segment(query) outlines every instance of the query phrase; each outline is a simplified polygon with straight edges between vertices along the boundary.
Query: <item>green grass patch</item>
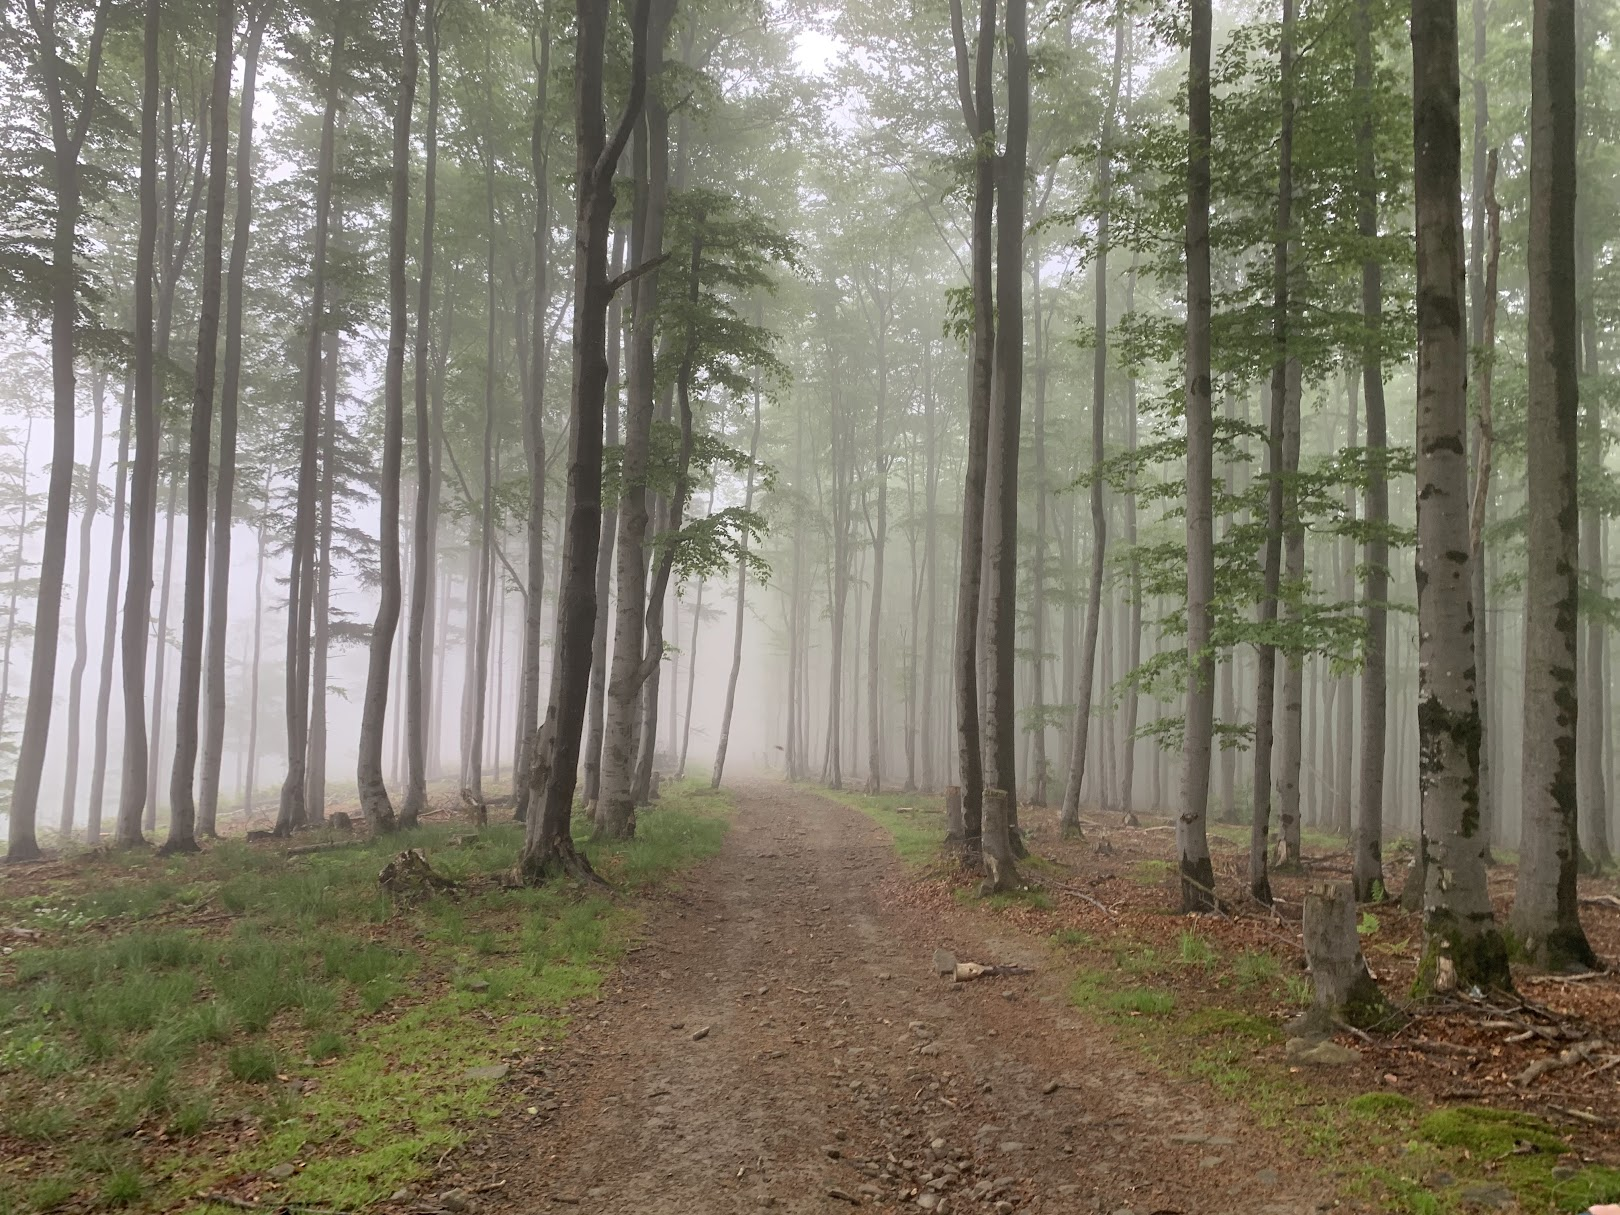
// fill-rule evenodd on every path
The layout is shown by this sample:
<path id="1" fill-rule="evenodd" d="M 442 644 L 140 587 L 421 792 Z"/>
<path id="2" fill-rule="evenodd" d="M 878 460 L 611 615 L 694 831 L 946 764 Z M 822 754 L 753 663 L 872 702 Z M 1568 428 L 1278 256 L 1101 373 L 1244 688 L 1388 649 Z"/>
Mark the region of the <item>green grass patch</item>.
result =
<path id="1" fill-rule="evenodd" d="M 943 801 L 940 795 L 887 793 L 876 795 L 860 794 L 814 786 L 807 786 L 820 795 L 857 810 L 888 833 L 901 860 L 912 870 L 925 868 L 937 862 L 945 840 L 945 822 Z"/>
<path id="2" fill-rule="evenodd" d="M 1171 862 L 1158 859 L 1145 859 L 1134 862 L 1129 875 L 1131 881 L 1144 886 L 1158 886 L 1165 882 L 1175 871 L 1175 867 Z"/>
<path id="3" fill-rule="evenodd" d="M 507 891 L 498 881 L 520 850 L 522 826 L 503 821 L 468 837 L 463 827 L 431 826 L 373 842 L 356 843 L 290 859 L 279 849 L 228 840 L 192 858 L 125 854 L 83 858 L 84 877 L 40 898 L 0 903 L 0 915 L 47 931 L 49 944 L 18 950 L 0 989 L 0 1137 L 29 1149 L 10 1165 L 0 1149 L 0 1213 L 61 1207 L 161 1211 L 176 1209 L 199 1190 L 297 1159 L 302 1168 L 277 1191 L 279 1200 L 357 1211 L 424 1177 L 502 1099 L 496 1082 L 466 1079 L 469 1070 L 566 1032 L 568 1002 L 596 993 L 608 967 L 632 941 L 640 917 L 625 893 L 643 889 L 720 850 L 729 824 L 730 798 L 690 784 L 666 785 L 658 806 L 640 813 L 636 840 L 604 847 L 588 843 L 589 824 L 576 820 L 576 837 L 617 891 L 582 895 L 571 886 Z M 420 847 L 461 889 L 406 905 L 380 895 L 374 879 L 385 858 L 404 847 Z M 242 1117 L 256 1129 L 224 1157 L 206 1151 L 211 1125 Z"/>

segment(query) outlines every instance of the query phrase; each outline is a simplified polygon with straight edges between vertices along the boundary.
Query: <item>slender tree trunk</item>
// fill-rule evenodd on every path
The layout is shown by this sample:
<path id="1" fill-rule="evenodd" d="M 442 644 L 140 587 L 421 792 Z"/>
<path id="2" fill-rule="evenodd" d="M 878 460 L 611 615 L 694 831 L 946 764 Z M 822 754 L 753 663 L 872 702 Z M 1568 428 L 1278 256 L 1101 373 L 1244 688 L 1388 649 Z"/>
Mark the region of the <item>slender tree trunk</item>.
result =
<path id="1" fill-rule="evenodd" d="M 256 783 L 259 728 L 260 673 L 263 640 L 265 567 L 267 555 L 266 532 L 270 511 L 270 497 L 274 479 L 273 470 L 267 470 L 261 512 L 257 531 L 252 658 L 249 676 L 248 735 L 242 815 L 244 822 L 251 819 Z"/>
<path id="2" fill-rule="evenodd" d="M 33 429 L 30 423 L 26 428 L 18 483 L 19 495 L 18 512 L 6 614 L 6 632 L 0 651 L 4 672 L 0 679 L 0 733 L 9 719 L 11 678 L 18 619 L 18 605 L 22 590 L 30 516 L 29 509 L 33 496 L 27 492 Z"/>
<path id="3" fill-rule="evenodd" d="M 1577 829 L 1579 522 L 1578 508 L 1580 319 L 1577 310 L 1575 204 L 1577 122 L 1575 0 L 1534 0 L 1531 68 L 1530 161 L 1530 219 L 1528 243 L 1528 376 L 1526 465 L 1528 498 L 1522 792 L 1524 815 L 1511 924 L 1518 945 L 1537 968 L 1593 967 L 1597 961 L 1580 922 L 1577 889 L 1579 846 Z M 1586 767 L 1600 778 L 1600 754 L 1593 754 Z"/>
<path id="4" fill-rule="evenodd" d="M 648 0 L 638 0 L 632 20 L 633 49 L 629 96 L 615 133 L 606 139 L 603 109 L 603 60 L 610 7 L 605 0 L 576 0 L 575 94 L 577 210 L 573 342 L 574 360 L 568 515 L 564 542 L 551 701 L 538 740 L 531 779 L 534 793 L 545 792 L 537 814 L 531 803 L 518 871 L 532 883 L 556 870 L 590 873 L 589 864 L 573 850 L 569 829 L 589 684 L 596 601 L 595 584 L 601 516 L 603 414 L 608 371 L 606 312 L 616 288 L 606 273 L 616 165 L 646 99 Z"/>
<path id="5" fill-rule="evenodd" d="M 213 562 L 209 577 L 207 649 L 204 662 L 204 733 L 197 816 L 197 834 L 213 839 L 216 835 L 227 704 L 226 646 L 229 626 L 229 591 L 238 434 L 246 260 L 252 233 L 254 111 L 258 58 L 271 7 L 266 3 L 250 18 L 244 52 L 244 70 L 238 113 L 235 208 L 230 258 L 226 277 L 225 342 L 220 400 L 219 456 L 213 513 Z M 223 114 L 228 106 L 221 106 L 214 111 Z"/>
<path id="6" fill-rule="evenodd" d="M 935 765 L 935 661 L 938 650 L 937 634 L 938 612 L 938 524 L 937 495 L 939 476 L 936 424 L 936 411 L 932 367 L 933 342 L 928 340 L 923 347 L 925 431 L 925 507 L 923 564 L 925 572 L 923 593 L 927 607 L 923 656 L 920 713 L 921 758 L 920 787 L 931 791 L 939 788 Z"/>
<path id="7" fill-rule="evenodd" d="M 336 484 L 338 473 L 336 404 L 339 388 L 340 333 L 329 332 L 324 360 L 326 385 L 320 475 L 320 521 L 315 566 L 311 652 L 309 678 L 311 697 L 305 803 L 307 820 L 312 826 L 324 822 L 328 744 L 328 673 L 330 653 L 330 612 Z M 334 215 L 334 233 L 341 233 L 342 211 Z"/>
<path id="8" fill-rule="evenodd" d="M 1183 912 L 1212 910 L 1216 905 L 1213 869 L 1208 848 L 1206 826 L 1213 727 L 1214 657 L 1212 647 L 1212 603 L 1214 592 L 1213 511 L 1213 432 L 1210 361 L 1211 290 L 1210 273 L 1210 0 L 1190 0 L 1188 199 L 1186 237 L 1188 275 L 1186 357 L 1187 481 L 1187 641 L 1189 686 L 1186 696 L 1180 811 L 1176 828 Z"/>
<path id="9" fill-rule="evenodd" d="M 653 263 L 663 255 L 663 235 L 669 183 L 669 115 L 655 84 L 663 76 L 663 48 L 674 7 L 673 0 L 654 0 L 649 29 L 649 94 L 644 125 L 638 128 L 632 147 L 640 180 L 630 258 L 638 266 L 652 266 L 632 286 L 632 336 L 627 361 L 627 391 L 617 534 L 615 622 L 610 676 L 608 680 L 596 830 L 603 838 L 620 839 L 634 835 L 635 780 L 639 757 L 638 741 L 651 746 L 654 739 L 638 739 L 637 721 L 641 717 L 645 734 L 644 700 L 658 692 L 644 668 L 662 658 L 644 651 L 649 602 L 646 546 L 650 522 L 648 478 L 656 403 L 655 362 L 660 275 Z"/>
<path id="10" fill-rule="evenodd" d="M 868 766 L 866 793 L 881 793 L 881 722 L 880 717 L 881 661 L 881 617 L 884 587 L 884 563 L 887 535 L 887 496 L 890 459 L 885 446 L 884 415 L 887 402 L 888 365 L 887 334 L 892 294 L 873 292 L 877 312 L 876 353 L 876 393 L 873 447 L 877 482 L 876 519 L 870 522 L 872 547 L 872 569 L 867 646 L 867 716 Z"/>
<path id="11" fill-rule="evenodd" d="M 994 377 L 995 315 L 993 310 L 994 220 L 996 177 L 994 91 L 994 55 L 997 0 L 980 0 L 976 53 L 970 65 L 960 0 L 952 0 L 951 13 L 959 93 L 964 119 L 975 153 L 971 240 L 971 288 L 973 307 L 972 359 L 967 444 L 962 505 L 961 545 L 954 655 L 957 713 L 959 780 L 963 793 L 964 837 L 960 845 L 970 859 L 980 852 L 984 782 L 980 704 L 979 637 L 984 558 L 984 525 L 992 385 Z"/>
<path id="12" fill-rule="evenodd" d="M 118 598 L 124 551 L 126 489 L 129 483 L 129 458 L 133 397 L 133 377 L 127 377 L 123 388 L 119 427 L 119 443 L 112 520 L 113 526 L 106 583 L 107 589 L 94 734 L 94 751 L 87 816 L 86 845 L 96 847 L 101 837 L 108 752 L 108 739 L 114 659 L 118 634 Z"/>
<path id="13" fill-rule="evenodd" d="M 306 791 L 310 734 L 310 624 L 314 608 L 313 563 L 316 542 L 317 476 L 322 394 L 322 356 L 326 310 L 326 263 L 331 219 L 337 121 L 345 44 L 344 9 L 339 5 L 328 67 L 317 171 L 310 309 L 303 365 L 301 443 L 289 589 L 286 670 L 287 771 L 281 792 L 275 832 L 286 835 L 309 819 Z"/>
<path id="14" fill-rule="evenodd" d="M 156 162 L 160 13 L 160 0 L 146 0 L 143 27 L 143 78 L 140 132 L 139 226 L 135 275 L 135 375 L 134 406 L 135 454 L 130 494 L 129 561 L 121 647 L 124 712 L 123 764 L 115 843 L 122 848 L 143 846 L 142 819 L 148 784 L 147 722 L 145 690 L 155 538 L 157 474 L 161 429 L 156 395 L 153 290 L 157 221 Z M 20 838 L 13 801 L 12 840 Z"/>
<path id="15" fill-rule="evenodd" d="M 96 5 L 84 68 L 71 68 L 82 88 L 79 114 L 70 118 L 62 85 L 68 69 L 60 62 L 55 4 L 27 7 L 38 49 L 38 73 L 47 104 L 52 142 L 51 173 L 56 205 L 51 242 L 50 334 L 52 377 L 53 446 L 36 608 L 28 703 L 9 803 L 7 860 L 22 861 L 40 857 L 35 826 L 54 698 L 61 604 L 70 524 L 77 402 L 75 361 L 78 314 L 77 240 L 82 208 L 79 158 L 93 111 L 105 28 L 111 4 L 105 0 Z M 155 173 L 155 112 L 156 70 L 157 0 L 148 0 L 145 15 L 145 85 L 153 90 L 153 99 L 142 97 L 142 190 L 153 188 L 147 174 Z M 150 238 L 143 204 L 143 238 Z"/>
<path id="16" fill-rule="evenodd" d="M 397 823 L 383 772 L 383 748 L 394 641 L 401 609 L 402 587 L 400 556 L 400 486 L 403 457 L 404 399 L 404 368 L 408 315 L 406 272 L 411 150 L 410 125 L 418 66 L 416 35 L 419 0 L 405 0 L 399 17 L 402 60 L 393 124 L 392 170 L 388 239 L 388 344 L 385 358 L 384 427 L 380 493 L 380 598 L 369 646 L 367 681 L 363 699 L 357 765 L 357 787 L 361 810 L 373 834 L 392 830 Z"/>
<path id="17" fill-rule="evenodd" d="M 1417 587 L 1421 822 L 1427 867 L 1424 909 L 1425 945 L 1418 983 L 1431 989 L 1510 986 L 1505 943 L 1495 925 L 1485 883 L 1484 844 L 1478 833 L 1478 719 L 1468 561 L 1468 519 L 1466 451 L 1466 335 L 1463 324 L 1464 276 L 1460 190 L 1459 77 L 1456 0 L 1412 0 L 1417 264 Z"/>
<path id="18" fill-rule="evenodd" d="M 690 652 L 688 658 L 689 675 L 686 689 L 685 708 L 678 764 L 675 776 L 677 780 L 684 779 L 691 732 L 691 721 L 694 695 L 697 651 L 705 585 L 705 580 L 700 577 L 692 617 Z M 713 514 L 714 487 L 711 483 L 707 514 Z"/>
<path id="19" fill-rule="evenodd" d="M 1310 752 L 1302 744 L 1305 655 L 1296 647 L 1290 647 L 1283 676 L 1282 741 L 1278 778 L 1279 836 L 1274 865 L 1279 871 L 1298 872 L 1301 856 L 1301 773 L 1304 756 Z M 1290 589 L 1282 606 L 1285 628 L 1294 633 L 1303 627 L 1303 607 L 1300 598 L 1304 593 L 1305 575 L 1304 527 L 1300 512 L 1299 476 L 1301 436 L 1301 367 L 1298 357 L 1288 357 L 1285 380 L 1284 477 L 1284 574 Z"/>
<path id="20" fill-rule="evenodd" d="M 1107 265 L 1110 234 L 1112 183 L 1112 148 L 1121 87 L 1127 17 L 1121 13 L 1115 20 L 1114 57 L 1110 95 L 1104 114 L 1096 171 L 1098 204 L 1096 253 L 1093 261 L 1094 321 L 1095 331 L 1092 366 L 1090 509 L 1092 527 L 1090 576 L 1085 631 L 1079 658 L 1079 682 L 1076 699 L 1071 760 L 1060 819 L 1063 834 L 1079 834 L 1079 803 L 1085 772 L 1090 720 L 1096 693 L 1094 679 L 1106 558 L 1107 524 L 1104 477 L 1109 313 Z"/>
<path id="21" fill-rule="evenodd" d="M 170 830 L 163 853 L 198 851 L 195 791 L 208 591 L 208 514 L 222 275 L 229 130 L 228 116 L 234 60 L 235 0 L 217 0 L 215 7 L 215 47 L 208 127 L 208 164 L 195 383 L 190 425 L 187 479 L 187 520 L 175 750 L 170 787 Z"/>
<path id="22" fill-rule="evenodd" d="M 544 581 L 546 478 L 547 467 L 545 426 L 546 384 L 550 354 L 545 323 L 546 308 L 550 295 L 549 261 L 551 212 L 549 188 L 549 132 L 546 125 L 550 68 L 549 9 L 531 54 L 536 66 L 536 101 L 531 126 L 530 164 L 536 200 L 533 233 L 534 289 L 530 320 L 528 392 L 523 422 L 524 449 L 529 480 L 529 500 L 527 516 L 527 592 L 524 605 L 518 759 L 513 775 L 514 816 L 521 821 L 527 818 L 530 788 L 528 775 L 539 718 L 540 668 Z"/>
<path id="23" fill-rule="evenodd" d="M 1382 263 L 1376 254 L 1366 256 L 1361 269 L 1362 313 L 1366 334 L 1361 361 L 1366 412 L 1368 457 L 1365 496 L 1366 539 L 1364 553 L 1366 576 L 1364 617 L 1366 636 L 1361 682 L 1361 714 L 1360 771 L 1353 843 L 1353 884 L 1358 902 L 1381 901 L 1385 896 L 1382 850 L 1386 744 L 1389 550 L 1388 541 L 1389 506 L 1386 461 L 1387 440 L 1382 359 Z M 1354 17 L 1356 40 L 1355 86 L 1358 98 L 1356 187 L 1359 235 L 1370 243 L 1379 235 L 1378 193 L 1374 137 L 1375 98 L 1373 91 L 1372 0 L 1356 0 Z"/>
<path id="24" fill-rule="evenodd" d="M 151 712 L 151 732 L 144 823 L 145 831 L 154 831 L 157 824 L 157 788 L 162 749 L 170 612 L 173 584 L 174 542 L 175 520 L 178 502 L 179 477 L 171 472 L 165 512 L 164 556 L 160 582 L 159 607 L 155 637 L 155 655 Z"/>
<path id="25" fill-rule="evenodd" d="M 585 801 L 594 810 L 599 800 L 602 753 L 604 742 L 610 612 L 606 610 L 609 603 L 617 541 L 618 509 L 610 507 L 603 510 L 600 554 L 596 578 L 597 600 L 602 609 L 598 612 L 593 635 L 593 657 L 587 717 L 588 729 L 584 761 Z M 617 447 L 620 441 L 619 376 L 623 346 L 622 304 L 616 296 L 610 307 L 608 320 L 609 376 L 606 394 L 606 441 L 609 446 Z M 614 231 L 611 269 L 616 276 L 623 269 L 626 235 L 622 226 Z"/>
<path id="26" fill-rule="evenodd" d="M 1030 96 L 1026 0 L 1007 0 L 1005 38 L 1008 105 L 1005 146 L 998 165 L 997 202 L 995 391 L 992 396 L 990 479 L 986 492 L 985 532 L 991 590 L 987 626 L 991 678 L 985 736 L 986 786 L 1004 791 L 1006 815 L 986 816 L 984 846 L 990 884 L 1001 890 L 1017 880 L 1009 858 L 1025 854 L 1018 831 L 1016 757 L 1017 728 L 1015 695 L 1018 516 L 1017 484 L 1020 449 L 1023 363 L 1023 249 Z"/>
<path id="27" fill-rule="evenodd" d="M 437 0 L 429 0 L 424 27 L 428 73 L 428 99 L 424 133 L 423 214 L 413 358 L 413 392 L 417 487 L 413 541 L 414 562 L 407 638 L 405 707 L 408 779 L 399 815 L 400 827 L 413 827 L 426 807 L 428 737 L 426 729 L 430 697 L 433 609 L 437 567 L 436 543 L 439 428 L 436 417 L 430 417 L 429 392 L 437 373 L 431 365 L 431 320 L 436 203 L 439 93 L 439 20 L 442 9 Z"/>
<path id="28" fill-rule="evenodd" d="M 1136 480 L 1134 471 L 1127 474 L 1124 497 L 1123 541 L 1130 555 L 1128 559 L 1126 590 L 1130 602 L 1126 662 L 1127 670 L 1134 673 L 1141 664 L 1142 594 L 1140 563 L 1137 555 Z M 1137 730 L 1140 698 L 1135 680 L 1130 680 L 1125 688 L 1123 700 L 1123 730 L 1126 741 L 1126 752 L 1120 792 L 1122 808 L 1127 815 L 1134 813 L 1135 739 Z M 1136 452 L 1138 439 L 1137 382 L 1133 374 L 1127 380 L 1126 421 L 1126 444 L 1128 453 Z M 1126 281 L 1125 311 L 1133 313 L 1138 261 L 1138 255 L 1134 253 Z"/>
<path id="29" fill-rule="evenodd" d="M 1333 681 L 1335 700 L 1336 732 L 1331 743 L 1334 778 L 1332 831 L 1347 839 L 1353 839 L 1352 814 L 1353 798 L 1354 727 L 1353 723 L 1355 683 L 1354 675 L 1346 673 Z M 1352 603 L 1356 596 L 1355 555 L 1354 541 L 1347 536 L 1339 545 L 1341 602 Z M 1348 400 L 1347 447 L 1354 451 L 1358 445 L 1358 414 L 1360 383 L 1353 372 L 1348 372 L 1345 385 Z M 1343 507 L 1346 520 L 1356 522 L 1356 502 L 1354 486 L 1345 486 Z"/>
<path id="30" fill-rule="evenodd" d="M 93 527 L 100 503 L 100 463 L 103 440 L 105 400 L 107 381 L 105 372 L 98 367 L 93 373 L 91 390 L 93 423 L 91 456 L 86 470 L 84 506 L 81 513 L 78 544 L 78 571 L 74 586 L 75 632 L 75 656 L 70 678 L 67 751 L 64 766 L 64 788 L 58 834 L 64 844 L 71 839 L 75 821 L 81 728 L 83 678 L 88 661 L 88 607 L 90 595 Z"/>

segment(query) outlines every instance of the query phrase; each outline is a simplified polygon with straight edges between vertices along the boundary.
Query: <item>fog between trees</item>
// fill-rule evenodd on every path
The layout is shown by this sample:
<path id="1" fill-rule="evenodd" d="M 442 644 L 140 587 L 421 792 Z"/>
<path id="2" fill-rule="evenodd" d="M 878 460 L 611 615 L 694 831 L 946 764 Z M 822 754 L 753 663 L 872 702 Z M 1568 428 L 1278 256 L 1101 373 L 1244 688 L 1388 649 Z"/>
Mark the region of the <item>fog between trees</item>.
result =
<path id="1" fill-rule="evenodd" d="M 1615 735 L 1608 668 L 1615 207 L 1613 6 L 1560 0 L 1258 5 L 762 5 L 665 1 L 551 3 L 18 0 L 3 18 L 5 405 L 0 699 L 13 860 L 77 842 L 189 850 L 248 819 L 285 835 L 339 807 L 386 832 L 447 798 L 526 818 L 525 877 L 589 870 L 568 829 L 577 814 L 610 838 L 632 833 L 659 777 L 757 772 L 836 785 L 961 793 L 956 845 L 997 884 L 1016 880 L 1019 804 L 1175 815 L 1183 910 L 1214 904 L 1205 817 L 1253 824 L 1249 892 L 1269 902 L 1268 869 L 1297 866 L 1305 827 L 1347 838 L 1362 900 L 1402 890 L 1422 904 L 1445 982 L 1502 979 L 1506 945 L 1482 892 L 1492 848 L 1521 856 L 1511 935 L 1538 962 L 1590 963 L 1573 889 L 1577 866 L 1610 864 Z M 1381 842 L 1422 827 L 1412 866 L 1384 859 Z"/>

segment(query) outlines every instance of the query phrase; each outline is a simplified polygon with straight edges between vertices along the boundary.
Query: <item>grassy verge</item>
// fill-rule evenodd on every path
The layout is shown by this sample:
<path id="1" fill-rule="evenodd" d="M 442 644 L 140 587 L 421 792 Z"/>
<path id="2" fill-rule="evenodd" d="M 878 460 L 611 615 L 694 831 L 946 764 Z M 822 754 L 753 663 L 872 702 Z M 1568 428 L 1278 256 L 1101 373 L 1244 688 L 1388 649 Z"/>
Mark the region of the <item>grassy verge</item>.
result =
<path id="1" fill-rule="evenodd" d="M 1306 978 L 1266 950 L 1223 951 L 1215 938 L 1193 923 L 1169 943 L 1146 941 L 1126 924 L 1104 933 L 1062 928 L 1050 938 L 1055 962 L 1072 972 L 1069 1001 L 1120 1043 L 1166 1074 L 1206 1086 L 1220 1099 L 1242 1108 L 1274 1138 L 1280 1152 L 1306 1157 L 1339 1180 L 1345 1194 L 1379 1210 L 1406 1215 L 1458 1215 L 1515 1201 L 1527 1215 L 1568 1215 L 1596 1202 L 1620 1200 L 1620 1170 L 1584 1161 L 1552 1124 L 1523 1112 L 1454 1105 L 1423 1106 L 1395 1090 L 1348 1095 L 1337 1076 L 1289 1066 L 1283 1054 L 1283 1025 L 1311 996 Z M 899 813 L 899 806 L 934 800 L 894 795 L 823 793 L 860 811 L 891 834 L 898 854 L 919 874 L 937 860 L 944 832 L 941 816 Z M 997 912 L 1009 904 L 1049 907 L 1039 893 L 980 901 L 965 880 L 952 893 L 954 900 Z M 1166 862 L 1137 860 L 1121 876 L 1138 885 L 1159 886 L 1171 869 Z M 1033 858 L 1022 869 L 1037 884 L 1049 866 Z"/>
<path id="2" fill-rule="evenodd" d="M 910 869 L 920 870 L 937 863 L 945 835 L 944 807 L 939 795 L 918 793 L 908 794 L 889 793 L 873 796 L 807 785 L 808 789 L 860 812 L 890 834 L 897 853 Z"/>
<path id="3" fill-rule="evenodd" d="M 0 923 L 44 931 L 43 941 L 16 946 L 0 963 L 0 1215 L 71 1207 L 173 1210 L 201 1190 L 247 1184 L 275 1201 L 355 1210 L 420 1180 L 496 1102 L 497 1075 L 484 1069 L 508 1054 L 527 1054 L 566 1030 L 568 1002 L 593 994 L 636 930 L 638 913 L 624 898 L 565 889 L 503 890 L 498 879 L 515 858 L 522 828 L 505 822 L 471 836 L 450 825 L 290 859 L 278 848 L 223 842 L 201 856 L 164 860 L 146 855 L 86 858 L 48 894 L 0 903 Z M 718 850 L 727 828 L 727 799 L 675 786 L 627 845 L 592 850 L 592 861 L 621 891 L 641 889 Z M 454 892 L 406 904 L 381 894 L 374 879 L 387 856 L 406 846 L 426 849 L 436 869 L 461 883 Z"/>

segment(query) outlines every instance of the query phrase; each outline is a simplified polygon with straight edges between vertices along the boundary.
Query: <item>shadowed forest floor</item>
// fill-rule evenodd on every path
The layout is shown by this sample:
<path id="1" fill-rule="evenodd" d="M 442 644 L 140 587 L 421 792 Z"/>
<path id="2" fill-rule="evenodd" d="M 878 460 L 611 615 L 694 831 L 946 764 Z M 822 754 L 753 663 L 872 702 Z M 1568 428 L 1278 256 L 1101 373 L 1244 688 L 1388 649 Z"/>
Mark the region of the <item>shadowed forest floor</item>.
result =
<path id="1" fill-rule="evenodd" d="M 448 895 L 392 900 L 373 881 L 397 839 L 287 857 L 282 844 L 226 843 L 195 859 L 80 857 L 6 872 L 0 899 L 0 1110 L 0 1212 L 209 1209 L 202 1192 L 267 1209 L 398 1212 L 672 1212 L 892 1210 L 1275 1215 L 1339 1212 L 1569 1212 L 1620 1193 L 1615 1074 L 1605 1055 L 1516 1084 L 1523 1067 L 1583 1043 L 1620 1041 L 1614 976 L 1567 983 L 1525 979 L 1517 1002 L 1454 1002 L 1376 1044 L 1341 1037 L 1359 1056 L 1334 1068 L 1299 1067 L 1285 1056 L 1282 1030 L 1307 992 L 1294 923 L 1304 876 L 1279 880 L 1280 918 L 1236 905 L 1229 917 L 1172 916 L 1165 829 L 1089 818 L 1084 840 L 1059 841 L 1053 812 L 1028 809 L 1030 891 L 984 903 L 962 871 L 937 859 L 943 824 L 932 797 L 835 795 L 758 782 L 722 799 L 679 787 L 641 818 L 638 843 L 597 856 L 622 892 L 611 897 L 502 889 L 517 830 L 433 823 L 412 839 L 460 888 Z M 1363 916 L 1363 946 L 1387 991 L 1403 991 L 1418 924 L 1392 907 Z M 1032 973 L 956 985 L 931 972 L 938 947 L 967 960 L 1023 965 Z M 1600 955 L 1617 955 L 1620 910 L 1598 901 L 1586 917 Z M 1216 842 L 1223 895 L 1242 888 L 1235 831 Z M 1330 876 L 1343 861 L 1328 840 L 1307 840 L 1310 876 Z"/>

